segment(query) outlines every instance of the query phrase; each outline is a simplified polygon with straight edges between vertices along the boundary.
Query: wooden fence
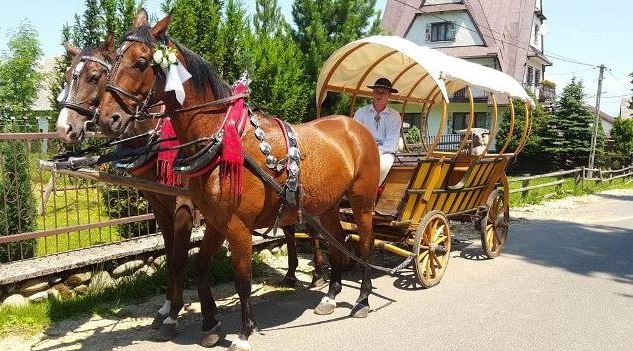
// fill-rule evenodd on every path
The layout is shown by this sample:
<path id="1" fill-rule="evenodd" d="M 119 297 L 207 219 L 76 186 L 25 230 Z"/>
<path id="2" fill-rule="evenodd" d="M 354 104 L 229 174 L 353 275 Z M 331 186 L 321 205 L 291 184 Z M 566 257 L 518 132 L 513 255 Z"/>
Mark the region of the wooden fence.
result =
<path id="1" fill-rule="evenodd" d="M 608 170 L 592 169 L 584 167 L 571 170 L 554 172 L 550 173 L 531 176 L 526 176 L 509 179 L 509 183 L 521 183 L 521 188 L 511 189 L 509 193 L 521 193 L 522 197 L 526 197 L 532 190 L 554 187 L 554 192 L 545 195 L 545 197 L 549 197 L 561 191 L 564 184 L 568 178 L 573 177 L 575 185 L 584 188 L 586 182 L 593 181 L 597 184 L 605 182 L 610 182 L 617 179 L 633 177 L 633 165 L 621 169 L 613 170 Z M 531 181 L 544 178 L 556 178 L 556 180 L 542 184 L 530 185 Z"/>

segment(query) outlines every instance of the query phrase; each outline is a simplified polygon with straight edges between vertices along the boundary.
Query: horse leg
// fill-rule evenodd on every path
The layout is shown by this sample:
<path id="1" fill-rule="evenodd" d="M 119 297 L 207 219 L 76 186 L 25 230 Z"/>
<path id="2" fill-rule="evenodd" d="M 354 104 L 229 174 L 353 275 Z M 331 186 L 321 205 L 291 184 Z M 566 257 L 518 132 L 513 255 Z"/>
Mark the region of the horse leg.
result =
<path id="1" fill-rule="evenodd" d="M 341 280 L 342 272 L 343 256 L 341 252 L 332 245 L 329 245 L 329 255 L 331 267 L 331 272 L 330 283 L 327 295 L 323 298 L 317 307 L 315 308 L 314 313 L 321 315 L 330 314 L 333 312 L 336 307 L 336 296 L 342 291 L 342 284 Z M 322 226 L 342 244 L 344 241 L 344 233 L 339 220 L 338 213 L 338 207 L 337 205 L 320 216 L 320 221 Z"/>
<path id="2" fill-rule="evenodd" d="M 151 325 L 151 329 L 159 329 L 164 321 L 168 316 L 171 308 L 171 303 L 173 292 L 173 281 L 171 272 L 174 237 L 174 227 L 172 210 L 168 209 L 159 201 L 157 197 L 152 194 L 145 194 L 155 215 L 155 217 L 163 237 L 165 248 L 165 254 L 168 273 L 168 277 L 166 295 L 166 299 L 162 307 L 157 312 Z"/>
<path id="3" fill-rule="evenodd" d="M 163 340 L 171 340 L 178 334 L 175 322 L 184 304 L 183 295 L 184 284 L 190 239 L 193 226 L 193 207 L 188 199 L 177 198 L 177 206 L 174 217 L 174 231 L 172 257 L 170 264 L 170 286 L 172 291 L 170 303 L 169 317 L 165 319 L 160 328 L 160 335 Z"/>
<path id="4" fill-rule="evenodd" d="M 325 264 L 323 252 L 320 241 L 317 239 L 311 239 L 314 250 L 313 258 L 314 268 L 311 285 L 313 287 L 320 287 L 326 283 L 325 272 Z"/>
<path id="5" fill-rule="evenodd" d="M 251 290 L 252 260 L 252 238 L 250 229 L 244 223 L 234 218 L 229 224 L 228 230 L 231 232 L 227 237 L 229 241 L 229 246 L 234 269 L 235 279 L 235 286 L 240 299 L 242 316 L 242 323 L 240 332 L 237 339 L 232 342 L 229 351 L 242 351 L 251 350 L 251 346 L 248 339 L 252 332 L 258 329 L 254 317 L 250 300 Z"/>
<path id="6" fill-rule="evenodd" d="M 221 327 L 221 323 L 216 318 L 217 306 L 211 292 L 210 277 L 211 261 L 213 257 L 219 250 L 225 238 L 223 234 L 213 229 L 211 225 L 207 224 L 204 237 L 201 243 L 196 262 L 197 288 L 199 299 L 201 305 L 202 321 L 202 334 L 201 345 L 204 347 L 211 347 L 224 338 L 225 334 Z"/>
<path id="7" fill-rule="evenodd" d="M 287 226 L 283 226 L 282 229 L 284 233 L 287 247 L 288 255 L 288 270 L 286 275 L 281 283 L 281 285 L 289 287 L 294 287 L 297 281 L 296 274 L 296 270 L 298 266 L 297 246 L 295 236 L 295 231 L 294 226 L 291 225 Z"/>
<path id="8" fill-rule="evenodd" d="M 360 240 L 359 239 L 358 251 L 361 258 L 368 261 L 372 251 L 374 243 L 373 222 L 373 208 L 374 198 L 369 197 L 361 191 L 355 193 L 358 194 L 350 196 L 350 201 L 357 226 Z M 368 299 L 372 289 L 372 284 L 370 274 L 370 269 L 366 267 L 362 267 L 362 279 L 360 293 L 355 305 L 352 309 L 351 314 L 352 317 L 363 318 L 367 316 L 369 312 L 369 304 Z M 369 187 L 375 192 L 375 187 Z"/>

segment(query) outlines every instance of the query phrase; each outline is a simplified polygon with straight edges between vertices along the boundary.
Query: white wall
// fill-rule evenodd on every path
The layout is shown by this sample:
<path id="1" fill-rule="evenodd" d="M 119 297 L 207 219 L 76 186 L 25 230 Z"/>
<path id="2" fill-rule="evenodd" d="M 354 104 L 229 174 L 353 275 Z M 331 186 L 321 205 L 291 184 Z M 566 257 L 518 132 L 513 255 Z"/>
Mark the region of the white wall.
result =
<path id="1" fill-rule="evenodd" d="M 466 11 L 454 11 L 450 12 L 442 13 L 440 17 L 456 24 L 456 33 L 455 40 L 450 42 L 434 42 L 426 41 L 426 32 L 428 23 L 429 24 L 443 21 L 435 17 L 424 14 L 417 15 L 408 32 L 406 33 L 405 38 L 414 42 L 419 45 L 423 45 L 434 48 L 443 47 L 462 46 L 483 45 L 484 43 L 476 29 L 469 15 Z"/>
<path id="2" fill-rule="evenodd" d="M 532 29 L 530 43 L 532 46 L 538 49 L 542 52 L 543 50 L 543 39 L 542 30 L 543 24 L 541 20 L 537 17 L 535 15 L 534 19 L 534 23 Z M 537 25 L 539 28 L 538 35 L 534 32 Z"/>

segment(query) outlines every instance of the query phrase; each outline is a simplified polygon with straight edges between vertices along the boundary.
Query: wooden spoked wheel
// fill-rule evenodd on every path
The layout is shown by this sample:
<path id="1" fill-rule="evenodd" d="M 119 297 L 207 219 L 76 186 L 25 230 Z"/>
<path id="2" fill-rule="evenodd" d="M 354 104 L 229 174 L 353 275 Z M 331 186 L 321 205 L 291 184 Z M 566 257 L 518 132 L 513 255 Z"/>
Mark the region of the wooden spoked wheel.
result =
<path id="1" fill-rule="evenodd" d="M 489 258 L 493 258 L 500 255 L 504 247 L 507 237 L 509 225 L 509 207 L 506 201 L 503 190 L 496 189 L 488 196 L 487 205 L 489 209 L 486 216 L 481 221 L 480 226 L 482 247 L 484 251 Z"/>
<path id="2" fill-rule="evenodd" d="M 416 275 L 421 285 L 425 288 L 433 287 L 439 283 L 446 269 L 449 260 L 451 244 L 451 237 L 448 219 L 442 211 L 435 210 L 426 214 L 421 221 L 415 236 L 414 243 L 414 252 L 415 258 L 413 263 Z"/>

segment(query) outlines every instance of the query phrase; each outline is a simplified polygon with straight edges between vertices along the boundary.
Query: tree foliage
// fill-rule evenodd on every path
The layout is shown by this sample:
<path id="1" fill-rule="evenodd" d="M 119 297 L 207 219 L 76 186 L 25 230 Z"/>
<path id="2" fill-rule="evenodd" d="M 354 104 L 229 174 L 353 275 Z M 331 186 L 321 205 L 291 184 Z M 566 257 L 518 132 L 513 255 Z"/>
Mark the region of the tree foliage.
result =
<path id="1" fill-rule="evenodd" d="M 570 168 L 586 165 L 589 157 L 594 118 L 594 114 L 583 102 L 584 95 L 582 82 L 573 79 L 571 83 L 564 88 L 562 95 L 556 106 L 554 114 L 543 134 L 542 138 L 545 151 L 554 157 L 555 164 L 560 168 Z M 601 123 L 599 123 L 596 150 L 596 159 L 600 160 L 604 155 L 604 148 L 605 138 Z"/>
<path id="2" fill-rule="evenodd" d="M 519 155 L 516 163 L 513 168 L 525 171 L 546 171 L 551 164 L 549 161 L 551 156 L 545 149 L 543 142 L 543 138 L 552 117 L 545 112 L 532 93 L 529 90 L 528 93 L 536 103 L 536 106 L 530 110 L 530 126 L 528 138 L 524 148 Z M 519 142 L 525 131 L 525 118 L 526 112 L 525 105 L 522 101 L 516 100 L 513 103 L 515 110 L 515 123 L 513 128 L 512 135 L 505 152 L 514 152 L 517 148 Z M 497 150 L 501 150 L 506 143 L 510 132 L 511 120 L 511 113 L 507 109 L 500 118 L 499 129 L 496 138 L 495 137 Z"/>
<path id="3" fill-rule="evenodd" d="M 38 62 L 42 55 L 42 51 L 40 45 L 37 32 L 30 23 L 24 21 L 10 37 L 8 43 L 8 51 L 2 55 L 0 62 L 0 114 L 5 115 L 17 115 L 26 113 L 30 108 L 37 97 L 37 93 L 42 74 L 38 72 Z"/>
<path id="4" fill-rule="evenodd" d="M 301 52 L 304 53 L 303 64 L 307 81 L 312 83 L 311 90 L 311 95 L 309 99 L 308 119 L 314 118 L 316 109 L 314 90 L 319 72 L 324 62 L 335 50 L 352 41 L 379 32 L 380 13 L 375 10 L 376 0 L 363 1 L 359 0 L 296 0 L 292 7 L 292 14 L 296 27 L 292 34 Z M 345 100 L 342 104 L 340 99 L 335 98 L 327 100 L 323 107 L 325 111 L 330 112 L 334 110 L 341 111 L 347 111 Z"/>
<path id="5" fill-rule="evenodd" d="M 0 197 L 5 200 L 0 202 L 0 235 L 9 235 L 32 231 L 36 230 L 35 206 L 28 169 L 27 144 L 23 142 L 2 142 L 0 146 Z M 34 256 L 36 241 L 32 239 L 9 245 L 0 245 L 0 262 L 6 262 L 24 258 L 29 258 Z M 0 132 L 21 132 L 15 123 L 10 123 L 0 128 Z"/>
<path id="6" fill-rule="evenodd" d="M 306 111 L 307 101 L 310 96 L 310 85 L 306 83 L 301 62 L 303 56 L 298 47 L 293 40 L 287 24 L 282 16 L 276 0 L 258 0 L 256 4 L 256 13 L 253 19 L 254 32 L 250 36 L 248 48 L 249 60 L 249 70 L 252 80 L 251 86 L 252 94 L 252 99 L 257 105 L 268 113 L 278 116 L 287 121 L 296 123 L 301 121 Z"/>
<path id="7" fill-rule="evenodd" d="M 633 119 L 631 118 L 618 117 L 614 121 L 612 129 L 610 134 L 614 141 L 615 146 L 615 150 L 619 155 L 628 157 L 633 155 Z"/>
<path id="8" fill-rule="evenodd" d="M 84 4 L 85 8 L 81 14 L 75 14 L 73 24 L 65 24 L 62 29 L 61 38 L 62 43 L 67 42 L 79 48 L 97 47 L 106 38 L 108 34 L 113 34 L 115 38 L 120 38 L 124 33 L 130 29 L 133 20 L 143 1 L 141 0 L 85 0 Z M 49 80 L 49 101 L 53 110 L 57 110 L 58 108 L 56 99 L 63 86 L 64 80 L 64 74 L 70 65 L 71 59 L 66 53 L 56 59 L 54 74 Z"/>

